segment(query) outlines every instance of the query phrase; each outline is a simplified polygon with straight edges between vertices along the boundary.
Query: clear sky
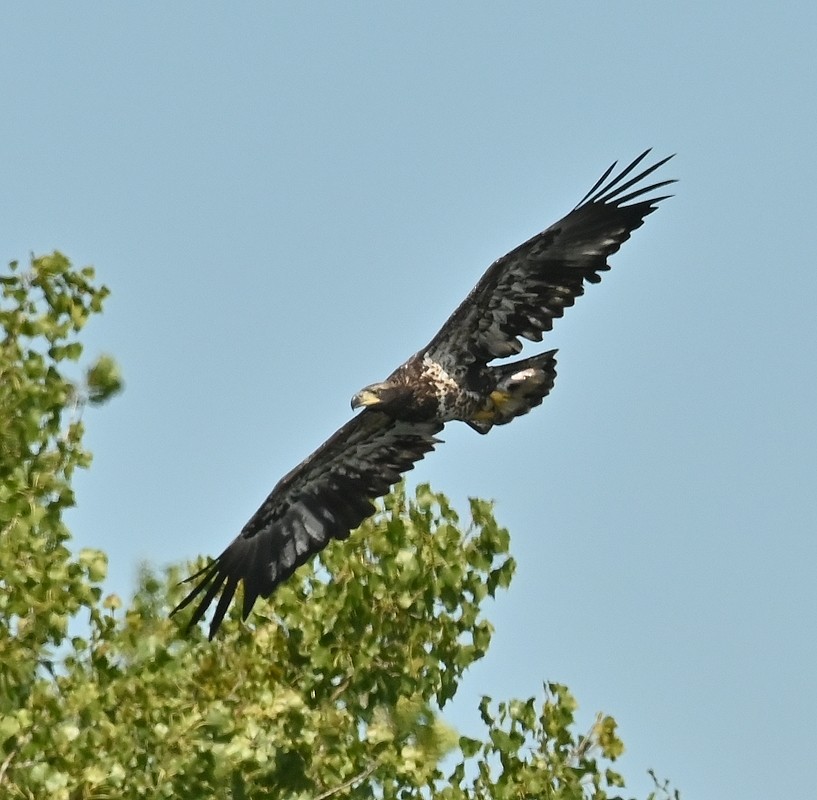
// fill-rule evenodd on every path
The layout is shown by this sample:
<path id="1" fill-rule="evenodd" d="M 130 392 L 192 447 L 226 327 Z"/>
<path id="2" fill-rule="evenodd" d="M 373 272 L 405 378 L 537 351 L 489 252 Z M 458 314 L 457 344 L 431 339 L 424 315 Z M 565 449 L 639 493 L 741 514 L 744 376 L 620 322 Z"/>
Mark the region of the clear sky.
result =
<path id="1" fill-rule="evenodd" d="M 479 730 L 476 703 L 483 692 L 499 698 L 540 694 L 543 679 L 564 682 L 576 693 L 588 724 L 598 709 L 616 716 L 629 749 L 620 765 L 635 790 L 646 794 L 650 766 L 693 797 L 758 799 L 809 795 L 817 746 L 817 425 L 815 210 L 817 118 L 817 4 L 732 2 L 715 3 L 176 3 L 172 4 L 6 3 L 0 11 L 0 253 L 3 263 L 60 248 L 79 265 L 92 263 L 113 293 L 104 315 L 87 329 L 88 355 L 111 351 L 121 362 L 128 388 L 107 407 L 85 414 L 96 462 L 78 481 L 79 509 L 70 516 L 78 545 L 96 545 L 111 554 L 109 590 L 128 594 L 141 559 L 159 565 L 222 551 L 276 481 L 349 417 L 349 398 L 427 342 L 492 260 L 569 211 L 613 159 L 629 160 L 648 146 L 677 156 L 663 171 L 680 179 L 676 192 L 614 258 L 614 269 L 575 306 L 540 347 L 560 347 L 558 385 L 543 407 L 484 438 L 457 426 L 411 476 L 447 493 L 464 512 L 468 495 L 493 498 L 520 566 L 512 587 L 488 610 L 497 630 L 491 653 L 470 674 L 447 718 L 465 732 Z"/>

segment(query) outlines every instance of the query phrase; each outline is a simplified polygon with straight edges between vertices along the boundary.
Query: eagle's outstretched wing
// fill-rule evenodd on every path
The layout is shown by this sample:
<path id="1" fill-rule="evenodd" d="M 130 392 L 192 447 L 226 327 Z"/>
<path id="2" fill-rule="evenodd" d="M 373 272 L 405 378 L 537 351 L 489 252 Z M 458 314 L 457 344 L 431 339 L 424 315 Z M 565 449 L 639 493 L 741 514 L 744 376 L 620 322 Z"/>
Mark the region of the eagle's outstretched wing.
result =
<path id="1" fill-rule="evenodd" d="M 648 154 L 648 149 L 618 174 L 608 180 L 616 165 L 612 165 L 574 209 L 561 220 L 494 262 L 423 352 L 450 372 L 473 362 L 481 363 L 518 353 L 522 347 L 519 337 L 541 342 L 542 336 L 584 290 L 583 281 L 600 282 L 600 272 L 609 270 L 608 259 L 666 196 L 643 197 L 648 193 L 674 182 L 667 180 L 644 186 L 637 185 L 669 160 L 670 156 L 629 177 Z"/>
<path id="2" fill-rule="evenodd" d="M 198 583 L 172 613 L 183 609 L 202 595 L 188 625 L 193 626 L 201 619 L 216 596 L 221 593 L 209 630 L 211 639 L 219 627 L 240 582 L 244 582 L 243 615 L 245 619 L 259 596 L 268 597 L 294 570 L 327 545 L 331 538 L 343 539 L 374 511 L 372 500 L 385 494 L 394 483 L 441 440 L 434 437 L 444 426 L 440 421 L 414 422 L 401 421 L 375 409 L 366 409 L 348 422 L 307 459 L 281 479 L 241 532 L 218 558 L 189 579 Z"/>

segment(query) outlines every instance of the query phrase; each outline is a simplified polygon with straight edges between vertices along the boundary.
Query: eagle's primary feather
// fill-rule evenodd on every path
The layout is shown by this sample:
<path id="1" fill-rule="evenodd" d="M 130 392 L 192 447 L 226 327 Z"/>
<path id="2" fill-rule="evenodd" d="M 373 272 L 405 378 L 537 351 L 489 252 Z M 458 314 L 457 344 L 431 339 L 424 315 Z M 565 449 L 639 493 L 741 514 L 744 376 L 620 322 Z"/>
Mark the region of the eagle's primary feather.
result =
<path id="1" fill-rule="evenodd" d="M 247 618 L 258 596 L 267 597 L 297 568 L 334 538 L 343 539 L 375 510 L 372 503 L 439 442 L 436 436 L 448 421 L 460 419 L 482 434 L 538 406 L 551 389 L 556 375 L 554 350 L 517 361 L 490 366 L 491 361 L 520 353 L 522 337 L 537 342 L 584 290 L 584 282 L 597 283 L 610 267 L 607 260 L 666 196 L 650 194 L 674 181 L 668 179 L 643 186 L 644 181 L 670 158 L 638 171 L 649 149 L 611 179 L 615 163 L 606 171 L 577 206 L 561 220 L 494 262 L 429 344 L 404 363 L 383 382 L 366 387 L 352 399 L 353 408 L 365 407 L 317 450 L 283 478 L 225 551 L 214 561 L 187 580 L 198 582 L 173 613 L 198 600 L 189 624 L 195 625 L 219 595 L 209 632 L 211 638 L 219 628 L 240 582 L 244 582 L 243 617 Z"/>

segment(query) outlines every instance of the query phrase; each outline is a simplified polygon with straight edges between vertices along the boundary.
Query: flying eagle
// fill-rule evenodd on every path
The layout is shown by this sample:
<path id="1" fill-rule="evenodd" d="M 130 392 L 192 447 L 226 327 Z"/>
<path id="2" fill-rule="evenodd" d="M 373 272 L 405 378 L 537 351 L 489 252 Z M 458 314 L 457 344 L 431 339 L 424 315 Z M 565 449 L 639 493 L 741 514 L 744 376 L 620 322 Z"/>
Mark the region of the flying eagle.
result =
<path id="1" fill-rule="evenodd" d="M 209 631 L 211 640 L 219 627 L 239 585 L 243 581 L 243 618 L 247 618 L 258 596 L 269 597 L 276 587 L 332 539 L 343 539 L 375 510 L 373 502 L 440 441 L 436 436 L 448 421 L 461 420 L 483 435 L 540 405 L 555 381 L 555 349 L 520 360 L 490 366 L 490 362 L 518 354 L 522 348 L 520 337 L 537 342 L 584 290 L 584 282 L 597 283 L 610 267 L 607 261 L 667 196 L 645 196 L 675 181 L 669 179 L 643 186 L 643 181 L 672 157 L 668 157 L 633 175 L 649 150 L 611 178 L 617 163 L 612 164 L 570 214 L 494 262 L 430 343 L 397 368 L 385 381 L 365 387 L 351 399 L 352 409 L 364 408 L 304 461 L 282 478 L 239 534 L 218 558 L 187 580 L 198 582 L 173 613 L 199 599 L 189 624 L 195 625 L 220 593 Z"/>

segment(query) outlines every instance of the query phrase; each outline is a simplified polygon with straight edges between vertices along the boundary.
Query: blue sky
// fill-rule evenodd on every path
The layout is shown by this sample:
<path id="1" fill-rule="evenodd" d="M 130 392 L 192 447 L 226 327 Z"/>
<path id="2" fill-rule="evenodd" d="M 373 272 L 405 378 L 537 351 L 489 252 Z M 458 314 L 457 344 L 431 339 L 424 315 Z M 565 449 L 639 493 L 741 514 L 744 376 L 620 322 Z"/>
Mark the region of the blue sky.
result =
<path id="1" fill-rule="evenodd" d="M 113 293 L 104 315 L 86 331 L 89 356 L 111 351 L 122 365 L 128 389 L 108 407 L 86 414 L 94 467 L 78 480 L 79 508 L 70 517 L 78 545 L 100 546 L 111 555 L 109 589 L 127 595 L 142 559 L 158 565 L 222 551 L 276 481 L 349 417 L 349 398 L 427 342 L 492 260 L 569 211 L 613 159 L 629 160 L 646 147 L 679 154 L 663 171 L 680 179 L 676 192 L 616 256 L 613 270 L 569 312 L 542 346 L 560 348 L 558 385 L 540 410 L 484 437 L 457 426 L 411 476 L 447 493 L 464 512 L 467 496 L 493 497 L 520 566 L 511 589 L 489 609 L 497 632 L 489 656 L 472 671 L 447 718 L 465 732 L 479 730 L 476 703 L 483 692 L 498 698 L 538 694 L 543 680 L 566 682 L 576 694 L 588 723 L 599 709 L 616 716 L 628 750 L 620 765 L 634 791 L 646 794 L 651 766 L 691 797 L 793 798 L 811 784 L 817 737 L 817 580 L 817 425 L 814 221 L 817 124 L 817 6 L 803 2 L 764 3 L 244 4 L 6 4 L 0 11 L 0 132 L 0 258 L 6 262 L 59 248 L 80 266 L 91 262 Z"/>

